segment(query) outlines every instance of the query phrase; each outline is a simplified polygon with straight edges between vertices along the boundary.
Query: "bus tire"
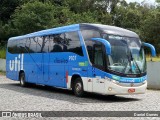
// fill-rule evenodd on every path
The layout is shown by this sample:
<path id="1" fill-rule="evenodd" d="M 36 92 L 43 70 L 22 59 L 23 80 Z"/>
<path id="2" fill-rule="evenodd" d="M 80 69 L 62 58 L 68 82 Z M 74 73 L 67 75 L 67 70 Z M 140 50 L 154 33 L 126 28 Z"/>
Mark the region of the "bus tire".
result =
<path id="1" fill-rule="evenodd" d="M 28 85 L 27 84 L 25 80 L 25 73 L 20 73 L 19 79 L 20 81 L 20 86 L 24 87 Z"/>
<path id="2" fill-rule="evenodd" d="M 78 97 L 83 97 L 84 96 L 84 92 L 83 85 L 81 78 L 76 78 L 74 84 L 73 88 L 74 94 Z"/>

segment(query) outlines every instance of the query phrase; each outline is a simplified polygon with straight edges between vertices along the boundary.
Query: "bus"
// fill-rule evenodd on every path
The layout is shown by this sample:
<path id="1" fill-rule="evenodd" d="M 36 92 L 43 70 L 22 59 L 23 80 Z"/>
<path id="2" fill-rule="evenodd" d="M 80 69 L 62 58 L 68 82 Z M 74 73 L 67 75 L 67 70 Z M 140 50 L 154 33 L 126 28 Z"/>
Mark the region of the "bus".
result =
<path id="1" fill-rule="evenodd" d="M 145 93 L 147 86 L 146 61 L 144 47 L 150 48 L 151 54 L 152 56 L 156 56 L 156 52 L 154 46 L 148 43 L 142 42 L 137 34 L 133 32 L 119 27 L 99 24 L 82 23 L 80 24 L 76 24 L 44 30 L 20 36 L 9 38 L 7 46 L 6 61 L 6 77 L 16 81 L 20 81 L 20 86 L 25 86 L 29 83 L 33 83 L 38 85 L 51 86 L 58 88 L 73 90 L 74 94 L 79 97 L 83 96 L 85 92 L 91 92 L 100 94 L 105 95 L 116 95 L 141 94 Z"/>

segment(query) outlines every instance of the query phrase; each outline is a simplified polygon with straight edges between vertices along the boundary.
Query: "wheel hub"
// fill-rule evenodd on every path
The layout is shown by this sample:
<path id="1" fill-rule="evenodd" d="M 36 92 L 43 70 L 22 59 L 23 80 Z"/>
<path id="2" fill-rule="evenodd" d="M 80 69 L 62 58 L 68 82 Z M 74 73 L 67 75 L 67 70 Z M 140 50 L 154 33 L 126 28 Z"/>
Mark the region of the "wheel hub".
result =
<path id="1" fill-rule="evenodd" d="M 77 83 L 76 86 L 76 92 L 79 93 L 80 93 L 80 92 L 82 89 L 82 87 L 80 83 Z"/>

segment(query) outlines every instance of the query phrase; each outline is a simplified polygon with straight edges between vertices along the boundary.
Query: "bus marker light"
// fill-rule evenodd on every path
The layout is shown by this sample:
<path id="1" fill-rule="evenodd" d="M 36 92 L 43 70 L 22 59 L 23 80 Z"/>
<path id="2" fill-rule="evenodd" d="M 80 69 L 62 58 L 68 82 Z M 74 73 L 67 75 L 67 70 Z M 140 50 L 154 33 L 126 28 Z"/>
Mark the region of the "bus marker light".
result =
<path id="1" fill-rule="evenodd" d="M 68 71 L 66 71 L 66 83 L 68 83 Z"/>
<path id="2" fill-rule="evenodd" d="M 109 87 L 108 90 L 111 91 L 112 91 L 112 87 Z"/>

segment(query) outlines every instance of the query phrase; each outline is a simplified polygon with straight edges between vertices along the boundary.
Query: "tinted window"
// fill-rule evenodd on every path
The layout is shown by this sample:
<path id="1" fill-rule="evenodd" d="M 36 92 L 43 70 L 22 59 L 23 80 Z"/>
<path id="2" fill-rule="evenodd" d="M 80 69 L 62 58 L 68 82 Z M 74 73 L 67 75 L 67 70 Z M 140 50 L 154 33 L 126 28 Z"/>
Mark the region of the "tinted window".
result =
<path id="1" fill-rule="evenodd" d="M 64 34 L 63 33 L 61 34 L 57 34 L 50 36 L 50 42 L 49 51 L 52 52 L 64 52 L 65 51 L 64 48 L 64 43 L 65 39 L 64 38 Z"/>
<path id="2" fill-rule="evenodd" d="M 104 48 L 105 49 L 103 44 L 102 43 L 89 40 L 88 39 L 85 43 L 86 45 L 89 57 L 90 60 L 92 64 L 96 66 L 98 68 L 103 70 L 105 65 Z"/>
<path id="3" fill-rule="evenodd" d="M 64 51 L 63 47 L 64 43 L 63 45 L 64 41 L 64 34 L 58 34 L 54 35 L 54 42 L 53 51 L 56 52 L 63 52 Z"/>
<path id="4" fill-rule="evenodd" d="M 30 51 L 30 47 L 29 49 L 31 42 L 29 38 L 27 38 L 26 41 L 25 47 L 28 54 Z"/>
<path id="5" fill-rule="evenodd" d="M 43 43 L 44 45 L 43 40 L 44 42 L 43 37 L 35 37 L 37 38 L 34 38 L 38 40 L 34 42 L 38 43 L 36 45 L 36 51 L 37 53 L 41 53 L 43 50 Z"/>
<path id="6" fill-rule="evenodd" d="M 16 44 L 16 40 L 9 40 L 8 43 L 8 52 L 13 53 L 15 53 L 17 48 Z"/>
<path id="7" fill-rule="evenodd" d="M 49 36 L 45 36 L 44 38 L 43 36 L 43 41 L 44 39 L 42 46 L 42 52 L 49 52 L 50 38 L 49 40 L 50 37 Z"/>
<path id="8" fill-rule="evenodd" d="M 81 46 L 79 38 L 78 32 L 68 32 L 70 33 L 65 33 L 65 38 L 64 47 L 66 47 L 66 50 L 69 52 L 73 52 L 81 56 L 83 56 L 82 46 Z"/>
<path id="9" fill-rule="evenodd" d="M 73 52 L 79 55 L 83 56 L 82 48 L 80 42 L 78 32 L 67 32 L 69 33 L 56 34 L 48 36 L 44 36 L 29 38 L 21 40 L 17 40 L 13 41 L 13 40 L 8 42 L 8 51 L 12 53 L 34 53 L 51 52 Z"/>
<path id="10" fill-rule="evenodd" d="M 49 43 L 50 45 L 49 40 L 49 36 L 41 37 L 43 36 L 39 37 L 36 37 L 27 39 L 26 42 L 25 47 L 27 51 L 27 52 L 32 53 L 37 53 L 48 52 L 49 50 Z"/>
<path id="11" fill-rule="evenodd" d="M 49 37 L 49 52 L 53 52 L 53 47 L 55 43 L 54 42 L 54 36 L 52 35 L 50 36 Z"/>
<path id="12" fill-rule="evenodd" d="M 37 51 L 36 47 L 37 43 L 37 39 L 35 38 L 29 38 L 30 42 L 29 52 L 32 53 L 36 53 Z"/>
<path id="13" fill-rule="evenodd" d="M 92 38 L 97 38 L 98 36 L 98 38 L 102 36 L 100 35 L 99 31 L 93 30 L 82 30 L 81 32 L 84 40 L 90 40 Z"/>
<path id="14" fill-rule="evenodd" d="M 103 57 L 104 59 L 103 55 L 103 51 L 102 44 L 100 45 L 95 45 L 94 48 L 94 64 L 100 66 L 104 66 L 104 61 Z"/>
<path id="15" fill-rule="evenodd" d="M 26 39 L 22 39 L 24 40 L 17 40 L 17 48 L 16 53 L 26 53 L 27 52 L 25 47 L 26 41 Z"/>

